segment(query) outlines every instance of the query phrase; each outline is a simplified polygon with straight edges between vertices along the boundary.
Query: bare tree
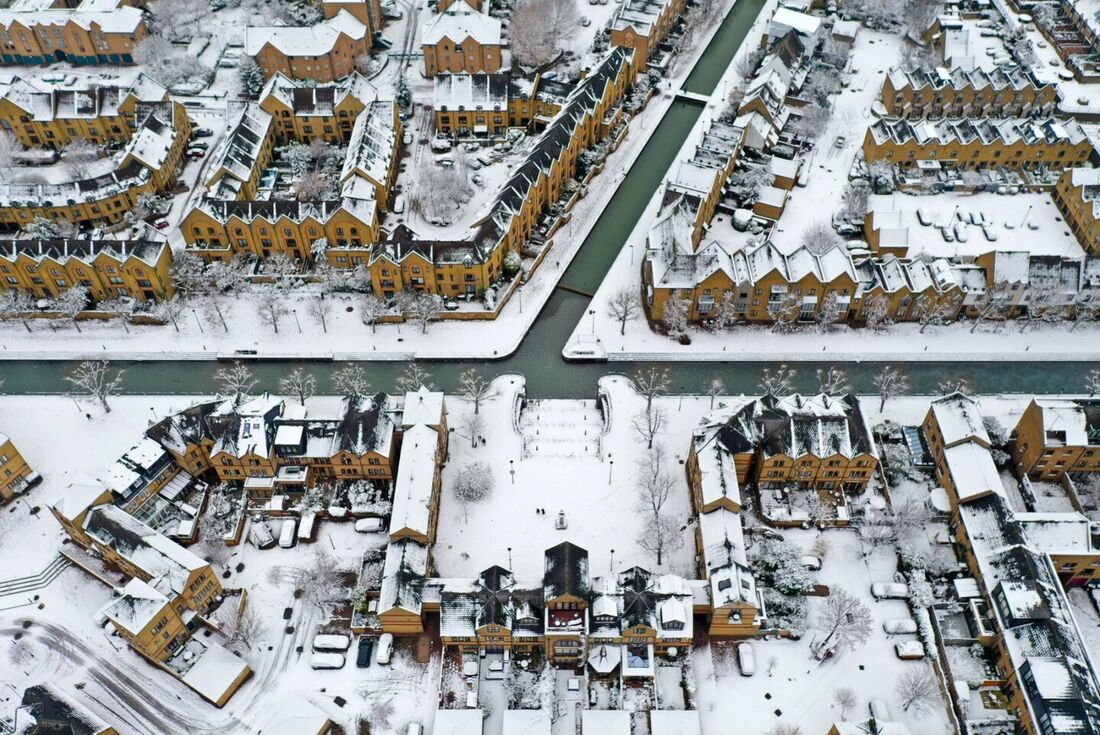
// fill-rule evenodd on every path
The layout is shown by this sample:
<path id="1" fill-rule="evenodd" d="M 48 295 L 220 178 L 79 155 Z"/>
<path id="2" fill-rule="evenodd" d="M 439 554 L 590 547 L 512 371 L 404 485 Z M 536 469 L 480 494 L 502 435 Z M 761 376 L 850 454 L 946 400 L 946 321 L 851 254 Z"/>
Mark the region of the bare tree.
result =
<path id="1" fill-rule="evenodd" d="M 27 316 L 35 309 L 35 299 L 28 293 L 21 291 L 7 290 L 0 292 L 0 319 L 7 320 L 18 319 L 29 333 L 33 331 Z"/>
<path id="2" fill-rule="evenodd" d="M 885 295 L 877 294 L 870 297 L 865 303 L 862 313 L 865 325 L 869 330 L 877 332 L 885 331 L 894 322 L 889 314 L 889 301 Z"/>
<path id="3" fill-rule="evenodd" d="M 726 388 L 724 381 L 719 375 L 715 374 L 709 380 L 707 386 L 707 394 L 710 398 L 710 409 L 714 409 L 715 398 L 725 392 Z"/>
<path id="4" fill-rule="evenodd" d="M 257 382 L 251 369 L 243 363 L 237 361 L 226 367 L 221 368 L 215 372 L 214 377 L 219 393 L 229 396 L 238 396 L 247 397 Z"/>
<path id="5" fill-rule="evenodd" d="M 227 319 L 230 315 L 232 310 L 232 303 L 224 301 L 217 296 L 213 296 L 204 299 L 202 305 L 204 316 L 209 323 L 214 324 L 220 324 L 223 328 L 224 332 L 228 334 L 228 326 Z"/>
<path id="6" fill-rule="evenodd" d="M 672 377 L 670 371 L 666 368 L 659 368 L 655 366 L 637 369 L 633 377 L 637 392 L 646 397 L 646 412 L 651 412 L 653 399 L 667 393 L 672 383 Z"/>
<path id="7" fill-rule="evenodd" d="M 193 253 L 184 250 L 173 258 L 171 269 L 172 280 L 178 291 L 186 295 L 193 295 L 209 288 L 209 277 L 207 271 L 207 266 L 201 258 Z"/>
<path id="8" fill-rule="evenodd" d="M 628 321 L 636 319 L 641 314 L 641 302 L 637 292 L 632 287 L 626 287 L 616 292 L 612 297 L 608 305 L 608 316 L 620 323 L 620 334 L 625 336 L 625 327 Z"/>
<path id="9" fill-rule="evenodd" d="M 479 413 L 481 403 L 495 396 L 496 392 L 492 384 L 492 380 L 483 377 L 476 368 L 469 368 L 461 373 L 459 377 L 459 388 L 464 398 L 473 404 L 475 414 Z"/>
<path id="10" fill-rule="evenodd" d="M 801 313 L 802 303 L 801 291 L 797 289 L 791 289 L 781 295 L 779 299 L 769 299 L 767 306 L 767 313 L 771 323 L 771 330 L 777 332 L 788 332 L 794 329 Z"/>
<path id="11" fill-rule="evenodd" d="M 884 409 L 886 401 L 891 397 L 904 393 L 909 390 L 909 378 L 897 368 L 891 365 L 886 365 L 875 375 L 872 381 L 878 392 L 881 400 L 880 411 Z"/>
<path id="12" fill-rule="evenodd" d="M 540 66 L 551 60 L 564 40 L 567 33 L 571 32 L 578 15 L 575 0 L 520 0 L 514 7 L 509 24 L 509 35 L 513 55 L 519 63 L 529 66 Z"/>
<path id="13" fill-rule="evenodd" d="M 834 690 L 833 697 L 834 702 L 841 708 L 840 720 L 846 720 L 848 711 L 855 707 L 857 702 L 855 691 L 850 687 L 840 687 Z"/>
<path id="14" fill-rule="evenodd" d="M 76 285 L 61 294 L 60 298 L 55 301 L 55 308 L 66 317 L 79 332 L 81 331 L 77 317 L 87 309 L 89 298 L 89 291 L 84 285 Z"/>
<path id="15" fill-rule="evenodd" d="M 307 372 L 302 366 L 293 368 L 290 373 L 279 381 L 280 391 L 286 394 L 299 396 L 300 404 L 304 406 L 305 401 L 316 393 L 317 383 L 316 377 L 311 373 Z"/>
<path id="16" fill-rule="evenodd" d="M 819 220 L 808 225 L 802 233 L 801 244 L 810 253 L 818 255 L 828 252 L 841 243 L 841 238 L 827 221 Z"/>
<path id="17" fill-rule="evenodd" d="M 638 545 L 644 550 L 654 555 L 658 566 L 663 565 L 663 558 L 666 553 L 671 553 L 682 547 L 684 543 L 684 537 L 677 526 L 677 522 L 667 515 L 653 516 L 648 518 L 645 525 L 637 538 Z"/>
<path id="18" fill-rule="evenodd" d="M 210 264 L 207 268 L 209 281 L 218 292 L 232 291 L 236 293 L 249 283 L 252 267 L 244 257 L 239 255 L 227 260 L 220 260 Z"/>
<path id="19" fill-rule="evenodd" d="M 989 321 L 1002 323 L 1006 320 L 1012 308 L 1013 300 L 1012 286 L 1005 282 L 996 282 L 990 288 L 982 302 L 978 313 L 969 331 L 973 333 L 983 322 Z"/>
<path id="20" fill-rule="evenodd" d="M 851 389 L 851 384 L 845 371 L 836 367 L 831 367 L 824 369 L 820 368 L 816 369 L 815 373 L 818 383 L 818 388 L 819 392 L 827 395 L 843 395 L 848 393 Z"/>
<path id="21" fill-rule="evenodd" d="M 248 652 L 266 633 L 267 626 L 262 615 L 256 606 L 251 604 L 246 604 L 233 619 L 226 630 L 227 640 L 230 649 L 234 650 L 241 654 Z"/>
<path id="22" fill-rule="evenodd" d="M 262 272 L 271 278 L 272 282 L 271 287 L 275 289 L 284 289 L 291 285 L 292 277 L 297 275 L 299 271 L 299 263 L 286 252 L 278 252 L 262 262 Z"/>
<path id="23" fill-rule="evenodd" d="M 662 323 L 669 337 L 673 339 L 679 339 L 687 334 L 690 310 L 690 301 L 673 295 L 665 301 L 663 312 Z"/>
<path id="24" fill-rule="evenodd" d="M 739 303 L 732 292 L 723 293 L 723 295 L 719 301 L 715 316 L 712 321 L 712 328 L 716 330 L 730 330 L 739 321 L 741 314 L 739 307 Z"/>
<path id="25" fill-rule="evenodd" d="M 111 410 L 108 398 L 118 393 L 121 386 L 124 373 L 123 369 L 112 370 L 108 361 L 104 360 L 89 361 L 80 362 L 64 379 L 76 389 L 94 397 L 108 414 Z"/>
<path id="26" fill-rule="evenodd" d="M 770 729 L 767 735 L 803 735 L 803 730 L 796 724 L 792 723 L 780 722 Z"/>
<path id="27" fill-rule="evenodd" d="M 365 370 L 361 365 L 350 363 L 333 372 L 331 376 L 332 385 L 336 392 L 341 395 L 355 397 L 363 397 L 367 395 L 371 387 Z"/>
<path id="28" fill-rule="evenodd" d="M 1020 331 L 1024 331 L 1035 323 L 1048 323 L 1064 321 L 1069 314 L 1069 304 L 1063 289 L 1055 278 L 1049 276 L 1031 279 L 1028 284 L 1024 296 L 1025 302 L 1027 307 L 1023 314 Z"/>
<path id="29" fill-rule="evenodd" d="M 418 390 L 423 387 L 430 391 L 435 389 L 435 385 L 432 379 L 431 373 L 420 364 L 414 361 L 408 364 L 401 374 L 396 380 L 396 387 L 401 392 L 413 392 Z"/>
<path id="30" fill-rule="evenodd" d="M 319 322 L 323 329 L 323 333 L 327 333 L 327 316 L 329 308 L 329 302 L 322 297 L 308 300 L 306 310 L 310 317 Z"/>
<path id="31" fill-rule="evenodd" d="M 835 325 L 842 312 L 841 303 L 837 295 L 834 291 L 830 291 L 822 300 L 814 317 L 818 331 L 824 333 L 830 331 Z"/>
<path id="32" fill-rule="evenodd" d="M 329 179 L 325 174 L 318 171 L 312 171 L 303 175 L 293 187 L 293 192 L 298 201 L 316 201 L 326 199 L 332 187 Z"/>
<path id="33" fill-rule="evenodd" d="M 90 178 L 92 166 L 99 158 L 99 148 L 93 143 L 84 138 L 79 137 L 73 139 L 62 148 L 61 153 L 63 163 L 70 174 L 76 181 Z"/>
<path id="34" fill-rule="evenodd" d="M 812 141 L 816 139 L 829 122 L 830 114 L 828 109 L 817 103 L 813 103 L 800 109 L 801 115 L 791 123 L 791 131 L 804 140 Z"/>
<path id="35" fill-rule="evenodd" d="M 870 609 L 859 598 L 842 588 L 833 588 L 821 607 L 817 617 L 816 628 L 823 633 L 823 637 L 812 644 L 812 648 L 817 652 L 838 651 L 845 649 L 853 649 L 866 643 L 871 633 L 872 617 Z"/>
<path id="36" fill-rule="evenodd" d="M 478 461 L 466 465 L 459 470 L 456 477 L 454 488 L 456 499 L 462 504 L 465 520 L 468 524 L 468 504 L 481 502 L 490 496 L 495 486 L 495 482 L 491 467 L 487 463 Z"/>
<path id="37" fill-rule="evenodd" d="M 24 146 L 21 142 L 12 132 L 5 130 L 0 130 L 0 178 L 6 179 L 15 165 L 17 156 L 25 150 Z"/>
<path id="38" fill-rule="evenodd" d="M 639 545 L 645 550 L 655 555 L 658 567 L 663 563 L 664 554 L 679 549 L 683 544 L 683 536 L 674 519 L 664 510 L 676 483 L 668 467 L 664 448 L 658 445 L 645 454 L 639 463 L 636 479 L 640 487 L 638 510 L 645 516 L 646 522 L 638 538 Z"/>
<path id="39" fill-rule="evenodd" d="M 363 323 L 370 326 L 373 334 L 375 333 L 377 324 L 381 316 L 385 314 L 387 310 L 383 301 L 372 293 L 364 296 L 360 303 L 360 309 L 361 319 Z"/>
<path id="40" fill-rule="evenodd" d="M 940 395 L 949 395 L 955 393 L 961 393 L 967 395 L 971 393 L 968 382 L 964 377 L 954 377 L 941 380 L 937 383 L 937 393 Z"/>
<path id="41" fill-rule="evenodd" d="M 774 371 L 770 368 L 764 368 L 758 386 L 763 394 L 777 396 L 792 392 L 794 381 L 797 371 L 781 363 Z"/>
<path id="42" fill-rule="evenodd" d="M 665 423 L 666 415 L 660 408 L 654 410 L 638 412 L 632 423 L 634 429 L 641 439 L 647 442 L 647 448 L 652 448 L 655 437 L 659 434 Z"/>
<path id="43" fill-rule="evenodd" d="M 441 298 L 437 295 L 424 292 L 407 292 L 402 293 L 399 299 L 399 308 L 408 320 L 421 326 L 422 333 L 426 333 L 429 323 L 438 319 L 442 307 Z"/>
<path id="44" fill-rule="evenodd" d="M 939 686 L 930 666 L 923 664 L 916 667 L 906 667 L 896 682 L 895 690 L 903 711 L 919 714 L 927 713 L 940 704 L 941 696 Z"/>
<path id="45" fill-rule="evenodd" d="M 324 613 L 328 603 L 341 593 L 340 572 L 337 560 L 321 546 L 315 546 L 313 554 L 307 565 L 293 570 L 292 579 L 302 599 Z"/>
<path id="46" fill-rule="evenodd" d="M 920 333 L 923 334 L 929 326 L 938 327 L 947 323 L 954 317 L 955 313 L 952 302 L 942 300 L 926 294 L 919 297 L 916 302 L 914 307 L 917 320 L 921 325 Z"/>
<path id="47" fill-rule="evenodd" d="M 1100 369 L 1090 369 L 1085 376 L 1085 386 L 1090 397 L 1095 396 L 1100 390 Z"/>
<path id="48" fill-rule="evenodd" d="M 262 322 L 272 327 L 275 333 L 278 334 L 278 326 L 280 318 L 286 316 L 289 312 L 284 295 L 280 293 L 276 288 L 269 286 L 262 289 L 258 295 L 256 303 L 257 312 Z"/>
<path id="49" fill-rule="evenodd" d="M 467 434 L 470 438 L 471 444 L 471 448 L 476 448 L 479 440 L 483 435 L 486 426 L 486 422 L 483 415 L 475 413 L 465 413 L 460 420 L 460 426 Z"/>
<path id="50" fill-rule="evenodd" d="M 842 214 L 845 218 L 862 220 L 868 210 L 869 198 L 871 190 L 867 183 L 849 183 L 844 190 L 842 197 L 842 203 L 843 207 Z"/>

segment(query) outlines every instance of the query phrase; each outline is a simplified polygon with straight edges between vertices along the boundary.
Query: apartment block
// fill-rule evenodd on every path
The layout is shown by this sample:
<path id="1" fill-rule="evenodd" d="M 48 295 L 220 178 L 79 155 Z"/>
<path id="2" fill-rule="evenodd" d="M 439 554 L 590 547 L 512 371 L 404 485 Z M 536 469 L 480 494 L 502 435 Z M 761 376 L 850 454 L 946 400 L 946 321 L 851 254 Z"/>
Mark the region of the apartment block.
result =
<path id="1" fill-rule="evenodd" d="M 1038 80 L 1031 72 L 1021 69 L 1007 71 L 997 68 L 990 70 L 939 67 L 929 71 L 908 71 L 896 66 L 888 72 L 883 82 L 882 101 L 888 116 L 912 119 L 982 117 L 990 118 L 1035 116 L 1044 117 L 1054 114 L 1060 98 L 1056 85 Z"/>
<path id="2" fill-rule="evenodd" d="M 354 73 L 359 57 L 369 52 L 372 40 L 370 28 L 345 9 L 319 23 L 306 27 L 280 25 L 268 26 L 248 26 L 245 36 L 245 53 L 254 58 L 266 78 L 279 72 L 291 79 L 309 79 L 323 83 L 335 81 Z"/>
<path id="3" fill-rule="evenodd" d="M 1046 481 L 1059 481 L 1068 474 L 1073 477 L 1080 473 L 1100 472 L 1100 400 L 1084 399 L 1043 399 L 1031 400 L 1017 423 L 1013 456 L 1019 469 L 1035 480 Z"/>
<path id="4" fill-rule="evenodd" d="M 41 476 L 30 467 L 10 438 L 0 432 L 0 503 L 8 502 L 40 482 Z"/>
<path id="5" fill-rule="evenodd" d="M 634 63 L 643 67 L 654 51 L 668 36 L 673 27 L 682 16 L 686 6 L 686 0 L 625 0 L 616 12 L 610 24 L 610 45 L 635 49 Z"/>
<path id="6" fill-rule="evenodd" d="M 0 61 L 6 65 L 47 65 L 58 61 L 81 65 L 109 65 L 134 64 L 133 49 L 149 32 L 141 9 L 124 4 L 121 0 L 86 0 L 74 3 L 56 3 L 39 0 L 18 0 L 0 13 Z"/>
<path id="7" fill-rule="evenodd" d="M 147 241 L 78 240 L 0 240 L 0 290 L 15 290 L 25 292 L 36 298 L 55 299 L 74 285 L 84 286 L 93 300 L 100 301 L 124 297 L 144 302 L 170 298 L 176 291 L 171 275 L 172 253 L 167 243 Z"/>
<path id="8" fill-rule="evenodd" d="M 1100 255 L 1100 169 L 1074 167 L 1064 171 L 1053 191 L 1053 198 L 1065 220 L 1084 250 L 1089 254 Z"/>
<path id="9" fill-rule="evenodd" d="M 470 6 L 465 0 L 455 0 L 426 22 L 423 28 L 421 46 L 424 58 L 424 74 L 430 78 L 441 73 L 482 73 L 493 74 L 499 71 L 503 64 L 502 22 L 487 13 Z"/>

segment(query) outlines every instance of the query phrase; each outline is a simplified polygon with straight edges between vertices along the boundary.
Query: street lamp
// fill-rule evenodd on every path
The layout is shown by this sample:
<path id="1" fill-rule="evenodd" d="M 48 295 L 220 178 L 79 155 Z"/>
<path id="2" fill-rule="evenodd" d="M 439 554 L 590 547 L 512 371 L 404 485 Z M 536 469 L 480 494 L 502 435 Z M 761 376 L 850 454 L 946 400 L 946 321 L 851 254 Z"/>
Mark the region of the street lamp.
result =
<path id="1" fill-rule="evenodd" d="M 510 468 L 511 483 L 514 487 L 515 482 L 514 478 L 515 474 L 514 464 L 514 460 L 509 460 Z"/>
<path id="2" fill-rule="evenodd" d="M 614 464 L 613 460 L 609 458 L 609 468 L 608 483 L 610 487 L 612 480 L 613 464 Z"/>
<path id="3" fill-rule="evenodd" d="M 297 327 L 299 333 L 302 333 L 302 330 L 296 309 L 291 309 L 294 316 Z"/>
<path id="4" fill-rule="evenodd" d="M 200 329 L 200 333 L 204 333 L 203 327 L 195 309 L 193 307 L 191 310 L 199 329 Z"/>
<path id="5" fill-rule="evenodd" d="M 592 317 L 591 322 L 591 332 L 594 336 L 595 322 L 595 318 L 596 310 L 592 309 L 588 309 L 588 314 Z"/>

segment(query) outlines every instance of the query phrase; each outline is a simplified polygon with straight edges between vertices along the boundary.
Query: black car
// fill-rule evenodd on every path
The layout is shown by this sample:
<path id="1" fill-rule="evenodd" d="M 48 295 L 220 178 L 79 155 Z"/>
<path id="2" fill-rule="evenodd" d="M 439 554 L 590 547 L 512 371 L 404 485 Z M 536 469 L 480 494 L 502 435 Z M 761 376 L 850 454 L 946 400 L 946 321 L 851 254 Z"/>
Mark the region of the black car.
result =
<path id="1" fill-rule="evenodd" d="M 359 668 L 365 668 L 369 667 L 371 663 L 374 644 L 373 639 L 365 636 L 361 636 L 358 642 L 356 658 L 356 666 Z"/>
<path id="2" fill-rule="evenodd" d="M 215 133 L 210 128 L 200 127 L 193 130 L 193 137 L 198 138 L 211 137 Z"/>

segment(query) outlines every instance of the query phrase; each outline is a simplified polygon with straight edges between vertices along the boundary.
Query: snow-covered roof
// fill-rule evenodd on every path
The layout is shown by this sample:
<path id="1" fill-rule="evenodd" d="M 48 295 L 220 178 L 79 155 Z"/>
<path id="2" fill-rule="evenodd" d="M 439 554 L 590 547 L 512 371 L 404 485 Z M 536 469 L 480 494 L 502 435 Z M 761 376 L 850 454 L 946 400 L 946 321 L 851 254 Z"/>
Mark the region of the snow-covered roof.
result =
<path id="1" fill-rule="evenodd" d="M 437 709 L 435 715 L 433 729 L 433 735 L 483 735 L 483 711 L 479 709 Z"/>
<path id="2" fill-rule="evenodd" d="M 992 493 L 1005 496 L 1004 486 L 993 460 L 989 449 L 973 442 L 967 442 L 947 447 L 944 451 L 944 457 L 948 472 L 955 486 L 959 504 Z"/>
<path id="3" fill-rule="evenodd" d="M 500 45 L 502 25 L 500 20 L 475 9 L 464 0 L 456 0 L 443 11 L 425 23 L 422 34 L 422 44 L 427 45 L 436 45 L 445 38 L 456 44 L 460 44 L 469 38 L 481 45 Z M 489 3 L 485 3 L 486 11 Z"/>
<path id="4" fill-rule="evenodd" d="M 930 411 L 939 429 L 945 447 L 962 442 L 974 440 L 986 446 L 990 445 L 991 441 L 978 405 L 975 400 L 961 393 L 955 393 L 931 402 Z"/>
<path id="5" fill-rule="evenodd" d="M 650 722 L 650 735 L 701 735 L 701 726 L 699 712 L 692 710 L 662 710 L 654 709 L 649 712 Z"/>
<path id="6" fill-rule="evenodd" d="M 582 735 L 630 735 L 631 731 L 630 713 L 616 710 L 597 710 L 585 709 L 582 713 Z"/>
<path id="7" fill-rule="evenodd" d="M 715 570 L 732 563 L 743 566 L 747 565 L 741 515 L 725 508 L 721 508 L 700 514 L 699 519 L 703 558 L 707 570 Z"/>
<path id="8" fill-rule="evenodd" d="M 396 112 L 393 100 L 378 100 L 369 103 L 356 118 L 349 141 L 341 173 L 341 181 L 346 182 L 353 174 L 366 177 L 379 187 L 389 186 L 389 176 L 397 151 Z"/>
<path id="9" fill-rule="evenodd" d="M 551 735 L 551 723 L 549 711 L 541 710 L 506 710 L 503 714 L 503 726 L 502 735 Z"/>
<path id="10" fill-rule="evenodd" d="M 428 547 L 414 540 L 402 539 L 387 546 L 378 606 L 379 613 L 397 609 L 420 614 L 422 606 L 424 586 L 428 563 Z"/>
<path id="11" fill-rule="evenodd" d="M 91 508 L 93 503 L 104 495 L 105 489 L 101 484 L 92 482 L 78 481 L 68 485 L 59 497 L 49 504 L 62 518 L 72 521 Z"/>
<path id="12" fill-rule="evenodd" d="M 63 728 L 66 735 L 100 735 L 107 732 L 116 733 L 115 729 L 109 726 L 95 714 L 50 685 L 44 683 L 27 687 L 23 693 L 19 707 L 15 710 L 14 721 L 10 723 L 12 728 L 11 735 L 29 735 L 39 732 L 39 726 L 44 724 L 52 730 Z"/>
<path id="13" fill-rule="evenodd" d="M 132 636 L 138 635 L 153 621 L 159 617 L 164 608 L 170 604 L 169 598 L 153 586 L 135 577 L 130 580 L 123 588 L 120 596 L 111 599 L 100 610 L 115 626 L 127 632 Z"/>
<path id="14" fill-rule="evenodd" d="M 360 42 L 369 35 L 369 29 L 346 10 L 341 9 L 336 15 L 313 25 L 305 26 L 287 26 L 283 25 L 261 26 L 247 26 L 245 34 L 245 52 L 250 56 L 257 56 L 268 43 L 287 57 L 316 56 L 326 56 L 331 52 L 342 35 Z"/>
<path id="15" fill-rule="evenodd" d="M 210 702 L 217 702 L 250 670 L 247 662 L 216 642 L 206 638 L 203 642 L 205 649 L 198 657 L 182 677 L 183 682 L 193 689 Z M 305 733 L 309 731 L 296 731 Z"/>
<path id="16" fill-rule="evenodd" d="M 429 536 L 432 498 L 435 490 L 436 456 L 439 438 L 436 430 L 423 424 L 418 424 L 406 431 L 402 442 L 399 461 L 400 469 L 394 489 L 389 532 L 392 538 L 403 532 L 410 532 L 423 536 Z"/>
<path id="17" fill-rule="evenodd" d="M 1037 513 L 1016 513 L 1015 518 L 1021 525 L 1030 542 L 1039 550 L 1048 554 L 1086 554 L 1094 551 L 1089 518 L 1079 513 L 1073 512 L 1041 512 Z"/>
<path id="18" fill-rule="evenodd" d="M 434 427 L 440 426 L 442 422 L 445 408 L 444 393 L 440 391 L 434 391 L 422 386 L 415 391 L 408 392 L 405 396 L 403 407 L 402 424 L 406 427 L 411 427 L 418 424 Z"/>
<path id="19" fill-rule="evenodd" d="M 768 24 L 767 33 L 770 38 L 778 38 L 793 30 L 804 36 L 812 36 L 817 33 L 821 24 L 822 19 L 781 6 L 774 14 Z"/>
<path id="20" fill-rule="evenodd" d="M 505 74 L 495 74 L 443 73 L 435 76 L 433 108 L 437 110 L 470 110 L 503 111 L 507 109 L 509 92 L 509 77 Z"/>
<path id="21" fill-rule="evenodd" d="M 14 22 L 27 27 L 33 31 L 40 26 L 63 26 L 72 23 L 87 31 L 94 31 L 108 33 L 133 34 L 145 23 L 141 9 L 131 6 L 121 6 L 108 9 L 85 9 L 78 7 L 74 9 L 56 8 L 51 5 L 45 8 L 17 5 L 7 10 L 0 11 L 0 26 L 10 28 Z"/>
<path id="22" fill-rule="evenodd" d="M 262 725 L 259 731 L 267 735 L 318 735 L 326 730 L 331 721 L 325 711 L 302 696 L 279 696 L 266 703 L 261 718 Z"/>

